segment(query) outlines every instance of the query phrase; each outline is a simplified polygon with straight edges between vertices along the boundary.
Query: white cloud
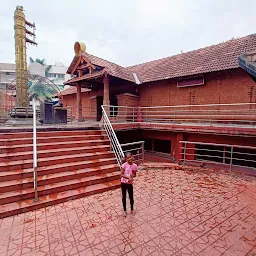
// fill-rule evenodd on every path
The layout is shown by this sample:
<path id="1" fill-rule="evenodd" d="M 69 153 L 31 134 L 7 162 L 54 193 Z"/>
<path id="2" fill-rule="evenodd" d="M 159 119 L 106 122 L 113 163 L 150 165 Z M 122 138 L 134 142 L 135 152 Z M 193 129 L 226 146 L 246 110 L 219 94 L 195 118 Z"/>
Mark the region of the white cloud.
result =
<path id="1" fill-rule="evenodd" d="M 112 0 L 98 0 L 97 2 L 89 0 L 76 0 L 70 1 L 56 0 L 52 1 L 48 0 L 41 1 L 27 0 L 9 0 L 8 4 L 2 4 L 0 11 L 0 24 L 5 24 L 0 26 L 0 62 L 14 62 L 13 15 L 16 5 L 24 5 L 26 17 L 29 21 L 35 22 L 37 26 L 37 38 L 38 44 L 37 48 L 30 46 L 28 50 L 28 56 L 35 58 L 45 58 L 49 64 L 59 61 L 69 65 L 73 57 L 73 45 L 75 41 L 84 41 L 87 46 L 87 51 L 93 54 L 125 66 L 139 63 L 179 53 L 181 50 L 186 51 L 213 44 L 235 37 L 247 35 L 255 32 L 254 24 L 256 4 L 256 0 L 246 0 L 242 1 L 236 0 L 197 0 L 193 1 L 185 0 L 132 0 L 128 1 Z"/>

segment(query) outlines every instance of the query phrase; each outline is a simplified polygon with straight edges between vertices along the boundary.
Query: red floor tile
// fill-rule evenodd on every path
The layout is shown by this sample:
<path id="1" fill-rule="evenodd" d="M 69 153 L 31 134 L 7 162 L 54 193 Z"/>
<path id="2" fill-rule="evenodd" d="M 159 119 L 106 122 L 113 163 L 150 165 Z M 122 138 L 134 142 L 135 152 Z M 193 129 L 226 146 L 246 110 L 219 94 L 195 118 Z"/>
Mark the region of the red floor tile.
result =
<path id="1" fill-rule="evenodd" d="M 122 217 L 121 193 L 119 189 L 75 200 L 0 220 L 0 255 L 135 255 L 228 255 L 246 255 L 253 256 L 256 252 L 256 209 L 255 192 L 256 178 L 218 172 L 216 173 L 210 171 L 198 172 L 186 170 L 171 170 L 172 165 L 165 170 L 157 169 L 151 169 L 140 172 L 134 184 L 136 214 Z"/>

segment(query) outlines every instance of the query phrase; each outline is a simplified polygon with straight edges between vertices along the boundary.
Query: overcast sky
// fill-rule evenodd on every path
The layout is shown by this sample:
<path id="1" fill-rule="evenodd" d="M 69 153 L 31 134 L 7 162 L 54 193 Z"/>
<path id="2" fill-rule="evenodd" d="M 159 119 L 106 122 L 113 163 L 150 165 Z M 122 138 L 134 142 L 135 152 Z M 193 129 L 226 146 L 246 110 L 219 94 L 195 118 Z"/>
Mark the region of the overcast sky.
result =
<path id="1" fill-rule="evenodd" d="M 31 22 L 35 22 L 37 27 L 36 31 L 38 47 L 28 46 L 27 57 L 40 58 L 45 58 L 48 64 L 59 62 L 69 65 L 74 55 L 73 46 L 76 41 L 83 41 L 87 47 L 87 52 L 121 65 L 127 66 L 165 57 L 199 48 L 225 41 L 234 37 L 239 37 L 255 33 L 255 20 L 256 0 L 141 0 L 20 0 L 0 0 L 1 4 L 0 13 L 0 62 L 9 62 L 14 63 L 14 27 L 13 15 L 17 5 L 22 5 L 25 10 L 26 19 Z"/>

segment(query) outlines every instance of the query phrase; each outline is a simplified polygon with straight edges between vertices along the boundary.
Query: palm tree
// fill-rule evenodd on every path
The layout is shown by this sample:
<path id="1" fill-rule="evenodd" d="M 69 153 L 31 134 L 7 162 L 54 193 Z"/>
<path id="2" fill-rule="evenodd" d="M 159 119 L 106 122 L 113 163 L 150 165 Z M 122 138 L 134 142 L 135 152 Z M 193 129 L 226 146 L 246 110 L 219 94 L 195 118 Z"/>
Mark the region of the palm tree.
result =
<path id="1" fill-rule="evenodd" d="M 33 76 L 29 82 L 28 83 L 28 89 L 29 97 L 30 99 L 34 98 L 38 101 L 43 102 L 46 100 L 50 100 L 51 101 L 52 96 L 56 94 L 57 92 L 57 90 L 56 89 L 45 82 L 45 78 L 38 76 Z M 39 63 L 44 66 L 45 70 L 45 74 L 47 75 L 52 66 L 50 65 L 46 65 L 46 62 L 44 58 L 42 59 L 36 58 L 34 61 L 34 59 L 30 57 L 30 63 L 34 63 L 35 62 Z"/>
<path id="2" fill-rule="evenodd" d="M 34 60 L 34 59 L 30 57 L 30 63 L 34 63 L 35 62 L 39 63 L 43 66 L 45 67 L 45 74 L 47 75 L 48 74 L 50 69 L 51 69 L 52 65 L 46 65 L 45 58 L 41 59 L 37 58 Z"/>
<path id="3" fill-rule="evenodd" d="M 47 84 L 43 83 L 40 79 L 33 81 L 29 81 L 28 84 L 29 87 L 28 90 L 30 100 L 32 100 L 32 98 L 34 98 L 38 101 L 41 102 L 45 102 L 43 101 L 47 100 L 51 101 L 53 94 L 54 96 L 57 92 L 58 91 L 51 86 Z"/>

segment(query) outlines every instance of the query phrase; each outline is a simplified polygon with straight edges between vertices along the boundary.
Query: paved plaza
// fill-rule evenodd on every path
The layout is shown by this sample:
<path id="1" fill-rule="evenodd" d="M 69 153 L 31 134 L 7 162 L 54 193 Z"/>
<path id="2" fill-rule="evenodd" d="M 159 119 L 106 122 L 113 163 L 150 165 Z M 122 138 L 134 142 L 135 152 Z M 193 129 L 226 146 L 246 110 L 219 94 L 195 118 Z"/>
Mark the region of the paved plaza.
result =
<path id="1" fill-rule="evenodd" d="M 157 168 L 150 168 L 140 172 L 135 182 L 135 215 L 128 214 L 126 218 L 122 216 L 121 192 L 119 189 L 75 200 L 0 220 L 0 255 L 87 255 L 168 255 L 233 255 L 256 255 L 256 177 L 199 169 Z"/>

